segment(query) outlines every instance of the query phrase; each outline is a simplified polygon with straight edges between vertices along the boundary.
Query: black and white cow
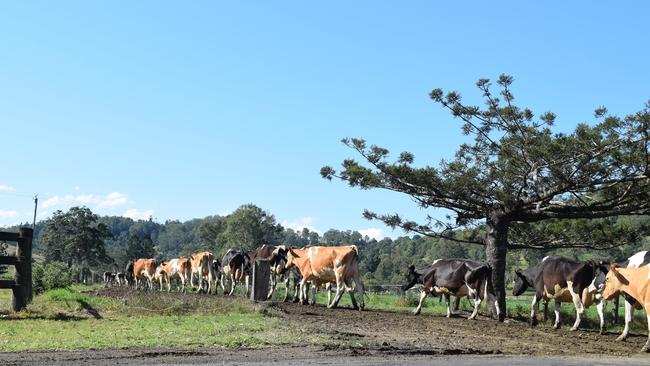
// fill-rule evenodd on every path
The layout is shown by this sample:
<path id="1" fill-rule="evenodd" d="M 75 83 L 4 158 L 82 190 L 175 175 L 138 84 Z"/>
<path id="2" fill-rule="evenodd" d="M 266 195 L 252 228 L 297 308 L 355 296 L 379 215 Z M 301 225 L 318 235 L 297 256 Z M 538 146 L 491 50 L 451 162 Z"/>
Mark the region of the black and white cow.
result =
<path id="1" fill-rule="evenodd" d="M 538 270 L 531 285 L 528 281 L 522 281 L 522 285 L 518 292 L 523 292 L 530 284 L 535 290 L 531 306 L 531 327 L 537 324 L 536 314 L 538 302 L 542 300 L 555 300 L 555 322 L 553 327 L 557 330 L 560 326 L 560 306 L 562 302 L 573 302 L 576 309 L 576 320 L 571 330 L 575 331 L 579 327 L 584 309 L 596 302 L 600 323 L 600 332 L 604 333 L 604 303 L 596 298 L 596 294 L 588 289 L 597 278 L 606 275 L 609 269 L 607 264 L 603 262 L 595 262 L 591 261 L 583 263 L 564 257 L 549 256 L 544 258 L 537 268 Z"/>
<path id="2" fill-rule="evenodd" d="M 135 284 L 134 264 L 134 260 L 129 260 L 125 268 L 125 277 L 126 275 L 127 284 L 130 286 Z"/>
<path id="3" fill-rule="evenodd" d="M 127 281 L 126 274 L 123 272 L 118 272 L 116 275 L 118 286 L 122 286 L 122 285 L 127 283 Z"/>
<path id="4" fill-rule="evenodd" d="M 247 274 L 250 270 L 251 265 L 249 256 L 246 252 L 229 249 L 222 258 L 221 265 L 221 274 L 220 285 L 225 294 L 232 295 L 235 289 L 237 282 L 245 282 L 246 290 L 246 295 L 248 295 L 248 282 L 249 278 Z M 224 282 L 229 280 L 231 283 L 231 290 L 226 293 Z"/>
<path id="5" fill-rule="evenodd" d="M 535 288 L 534 284 L 535 278 L 538 274 L 540 269 L 539 265 L 527 268 L 526 270 L 515 269 L 515 276 L 512 294 L 515 296 L 519 296 L 525 292 L 529 288 Z M 547 321 L 548 313 L 548 301 L 546 298 L 544 301 L 544 321 Z M 536 304 L 536 307 L 539 303 L 539 300 Z"/>
<path id="6" fill-rule="evenodd" d="M 623 292 L 623 296 L 625 300 L 625 324 L 623 332 L 617 339 L 618 341 L 622 341 L 626 339 L 629 333 L 629 326 L 632 321 L 633 315 L 635 309 L 641 309 L 641 304 L 636 301 L 633 297 Z M 624 268 L 640 268 L 650 265 L 650 251 L 641 251 L 636 253 L 623 262 L 619 264 L 619 267 Z M 589 289 L 593 292 L 602 293 L 605 283 L 605 276 L 598 276 L 593 282 Z"/>
<path id="7" fill-rule="evenodd" d="M 420 269 L 410 266 L 406 275 L 408 281 L 401 289 L 406 290 L 418 283 L 423 284 L 418 306 L 414 311 L 415 315 L 420 312 L 423 301 L 429 293 L 445 295 L 447 307 L 447 317 L 451 317 L 451 311 L 449 295 L 454 295 L 458 298 L 466 296 L 474 300 L 474 310 L 468 319 L 475 319 L 478 313 L 478 309 L 482 300 L 488 298 L 496 299 L 493 292 L 491 282 L 491 268 L 486 264 L 468 259 L 438 259 L 429 266 Z M 497 317 L 499 313 L 498 306 L 494 300 Z"/>
<path id="8" fill-rule="evenodd" d="M 107 287 L 111 285 L 113 285 L 117 282 L 117 278 L 115 273 L 107 271 L 105 271 L 104 273 L 103 271 L 103 276 L 104 286 Z"/>

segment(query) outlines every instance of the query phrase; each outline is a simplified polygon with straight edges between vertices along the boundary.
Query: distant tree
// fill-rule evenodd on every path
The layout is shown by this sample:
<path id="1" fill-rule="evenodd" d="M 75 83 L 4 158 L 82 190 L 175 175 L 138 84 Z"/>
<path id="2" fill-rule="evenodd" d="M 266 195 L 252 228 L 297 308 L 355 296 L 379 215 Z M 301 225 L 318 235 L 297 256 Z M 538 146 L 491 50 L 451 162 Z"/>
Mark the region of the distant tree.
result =
<path id="1" fill-rule="evenodd" d="M 281 238 L 283 229 L 281 225 L 277 224 L 273 215 L 252 204 L 249 204 L 241 206 L 226 218 L 226 226 L 223 237 L 228 246 L 247 250 L 251 250 L 265 243 L 272 244 L 278 243 Z"/>
<path id="2" fill-rule="evenodd" d="M 485 107 L 465 104 L 457 92 L 444 93 L 440 88 L 429 93 L 432 100 L 450 111 L 453 117 L 462 121 L 463 134 L 472 136 L 473 141 L 462 144 L 452 160 L 444 160 L 437 166 L 413 167 L 414 154 L 403 151 L 394 162 L 388 162 L 388 149 L 373 145 L 369 147 L 363 139 L 343 139 L 344 143 L 358 153 L 368 164 L 363 165 L 352 159 L 344 159 L 340 173 L 327 165 L 320 170 L 325 179 L 338 178 L 351 186 L 366 189 L 377 188 L 404 193 L 424 208 L 443 208 L 449 212 L 446 220 L 429 219 L 421 224 L 394 214 L 379 214 L 366 210 L 364 217 L 382 221 L 391 227 L 459 242 L 484 245 L 486 258 L 491 267 L 502 322 L 505 315 L 505 282 L 506 256 L 509 249 L 534 248 L 550 249 L 565 247 L 599 247 L 622 243 L 616 232 L 605 231 L 604 241 L 598 242 L 588 239 L 596 232 L 588 227 L 598 223 L 584 222 L 586 238 L 565 230 L 537 224 L 544 220 L 601 218 L 619 215 L 647 215 L 650 211 L 650 103 L 642 110 L 624 118 L 608 115 L 606 108 L 596 109 L 595 116 L 603 121 L 590 126 L 581 122 L 571 134 L 551 132 L 556 115 L 548 111 L 536 118 L 531 110 L 516 106 L 510 88 L 513 78 L 502 74 L 498 81 L 500 97 L 492 93 L 490 80 L 482 79 L 476 83 L 485 100 Z M 458 237 L 455 230 L 477 228 L 472 236 Z M 542 226 L 547 235 L 538 235 Z"/>
<path id="3" fill-rule="evenodd" d="M 129 259 L 147 258 L 151 258 L 155 257 L 156 253 L 153 241 L 149 235 L 147 235 L 140 239 L 136 235 L 132 235 L 129 239 L 127 250 L 127 255 Z"/>
<path id="4" fill-rule="evenodd" d="M 98 216 L 85 207 L 72 207 L 68 212 L 56 211 L 49 221 L 41 238 L 41 245 L 44 249 L 44 254 L 46 261 L 60 261 L 66 264 L 69 268 L 73 266 L 84 268 L 95 267 L 112 261 L 106 253 L 104 240 L 110 237 L 110 232 L 104 223 L 98 223 Z"/>

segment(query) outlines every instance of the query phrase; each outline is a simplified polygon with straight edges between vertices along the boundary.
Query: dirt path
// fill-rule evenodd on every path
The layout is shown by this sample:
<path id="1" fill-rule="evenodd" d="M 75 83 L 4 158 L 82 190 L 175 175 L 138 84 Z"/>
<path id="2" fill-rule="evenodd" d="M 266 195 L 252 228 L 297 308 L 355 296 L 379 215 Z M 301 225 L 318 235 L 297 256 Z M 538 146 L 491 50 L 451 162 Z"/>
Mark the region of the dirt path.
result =
<path id="1" fill-rule="evenodd" d="M 301 306 L 297 304 L 277 304 L 272 306 L 279 315 L 286 318 L 290 324 L 302 324 L 302 328 L 329 335 L 348 342 L 358 340 L 384 353 L 403 354 L 508 354 L 549 356 L 594 354 L 599 355 L 628 356 L 637 354 L 646 340 L 646 336 L 631 336 L 627 342 L 615 342 L 616 334 L 599 335 L 597 331 L 584 331 L 570 332 L 567 327 L 558 331 L 544 325 L 532 328 L 525 323 L 509 320 L 502 324 L 483 316 L 472 322 L 463 317 L 448 319 L 442 316 L 426 315 L 415 316 L 408 313 L 373 310 L 360 312 L 349 309 L 338 309 L 333 311 L 323 306 Z"/>

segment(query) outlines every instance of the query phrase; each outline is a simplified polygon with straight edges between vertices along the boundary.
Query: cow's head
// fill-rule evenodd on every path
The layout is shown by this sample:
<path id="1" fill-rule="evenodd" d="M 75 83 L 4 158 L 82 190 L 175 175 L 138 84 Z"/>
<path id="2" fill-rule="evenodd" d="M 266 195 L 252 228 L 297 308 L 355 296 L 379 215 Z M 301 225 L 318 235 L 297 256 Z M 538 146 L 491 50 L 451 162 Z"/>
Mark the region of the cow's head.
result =
<path id="1" fill-rule="evenodd" d="M 415 271 L 415 267 L 416 266 L 413 265 L 409 266 L 406 273 L 405 272 L 406 283 L 402 286 L 402 290 L 405 291 L 411 288 L 416 284 L 417 284 L 420 279 L 420 275 Z"/>
<path id="2" fill-rule="evenodd" d="M 515 273 L 515 277 L 512 294 L 515 296 L 518 296 L 525 292 L 528 287 L 533 287 L 533 284 L 529 282 L 525 275 L 523 274 L 521 270 L 517 268 L 514 273 Z"/>
<path id="3" fill-rule="evenodd" d="M 603 291 L 602 295 L 605 300 L 609 300 L 619 295 L 621 291 L 623 286 L 629 285 L 629 281 L 624 274 L 619 271 L 620 267 L 617 263 L 613 263 L 610 267 L 610 269 L 605 278 Z"/>
<path id="4" fill-rule="evenodd" d="M 296 259 L 300 258 L 299 254 L 291 248 L 289 248 L 287 252 L 287 258 L 285 266 L 285 270 L 287 270 L 297 266 Z"/>
<path id="5" fill-rule="evenodd" d="M 609 263 L 601 261 L 599 262 L 593 262 L 589 263 L 594 267 L 594 276 L 590 285 L 588 288 L 588 292 L 591 293 L 601 294 L 604 288 L 607 274 L 609 271 Z"/>

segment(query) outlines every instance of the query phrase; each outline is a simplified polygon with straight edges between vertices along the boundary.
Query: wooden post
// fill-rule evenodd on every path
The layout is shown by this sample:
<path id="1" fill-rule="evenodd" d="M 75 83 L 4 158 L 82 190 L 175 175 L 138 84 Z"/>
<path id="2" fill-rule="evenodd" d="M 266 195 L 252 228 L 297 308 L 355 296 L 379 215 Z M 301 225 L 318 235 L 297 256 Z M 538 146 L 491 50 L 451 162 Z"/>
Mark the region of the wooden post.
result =
<path id="1" fill-rule="evenodd" d="M 256 301 L 266 301 L 269 290 L 270 272 L 270 264 L 269 260 L 262 259 L 258 259 L 253 263 L 252 279 L 252 283 L 251 300 Z"/>
<path id="2" fill-rule="evenodd" d="M 32 266 L 31 262 L 32 256 L 32 242 L 33 230 L 29 228 L 20 228 L 16 249 L 16 256 L 18 260 L 15 266 L 15 271 L 14 278 L 15 284 L 12 290 L 13 294 L 12 299 L 12 307 L 13 311 L 19 311 L 25 309 L 26 305 L 32 300 Z"/>

